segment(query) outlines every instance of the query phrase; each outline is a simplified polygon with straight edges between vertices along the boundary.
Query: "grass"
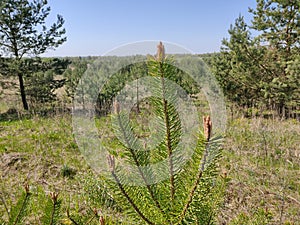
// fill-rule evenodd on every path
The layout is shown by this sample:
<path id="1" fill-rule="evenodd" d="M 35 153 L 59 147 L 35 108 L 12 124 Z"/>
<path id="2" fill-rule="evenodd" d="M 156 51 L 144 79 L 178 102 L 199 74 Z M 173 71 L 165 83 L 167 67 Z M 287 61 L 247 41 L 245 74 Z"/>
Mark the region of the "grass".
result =
<path id="1" fill-rule="evenodd" d="M 20 188 L 26 183 L 30 184 L 30 189 L 37 193 L 41 187 L 47 194 L 53 191 L 60 192 L 64 197 L 66 206 L 68 198 L 72 199 L 74 207 L 82 197 L 78 194 L 82 188 L 80 184 L 81 174 L 87 174 L 89 170 L 87 165 L 80 154 L 74 141 L 70 124 L 71 121 L 69 116 L 62 117 L 58 116 L 54 118 L 42 118 L 36 117 L 28 119 L 12 121 L 0 122 L 0 132 L 1 174 L 1 196 L 6 199 L 11 199 L 15 202 L 15 196 L 17 196 Z M 5 217 L 4 209 L 1 203 L 0 210 L 0 215 Z M 65 176 L 70 170 L 72 176 Z M 34 224 L 39 224 L 36 220 Z M 76 175 L 73 174 L 76 170 Z"/>
<path id="2" fill-rule="evenodd" d="M 299 122 L 294 120 L 280 121 L 261 119 L 245 119 L 239 118 L 229 122 L 224 146 L 223 157 L 221 164 L 222 171 L 220 176 L 226 176 L 228 183 L 225 199 L 219 215 L 219 224 L 300 224 L 300 178 L 299 174 L 300 164 L 300 129 Z M 50 117 L 36 117 L 20 120 L 0 121 L 0 152 L 1 198 L 5 199 L 7 205 L 13 204 L 20 192 L 20 187 L 26 183 L 30 184 L 30 190 L 38 197 L 35 204 L 42 204 L 44 191 L 46 196 L 52 191 L 59 192 L 63 202 L 63 211 L 69 210 L 75 214 L 84 215 L 90 214 L 94 207 L 100 209 L 99 197 L 102 193 L 93 173 L 81 155 L 74 140 L 71 127 L 71 115 L 66 115 Z M 97 126 L 101 128 L 99 135 L 103 138 L 107 139 L 108 145 L 115 145 L 114 137 L 110 135 L 111 130 L 109 120 L 104 117 L 96 121 Z M 40 219 L 37 208 L 28 219 L 33 224 L 40 224 Z M 6 218 L 4 205 L 0 203 L 0 217 Z"/>
<path id="3" fill-rule="evenodd" d="M 4 101 L 0 103 L 0 113 L 3 113 L 7 111 L 8 110 L 8 106 L 7 105 Z"/>
<path id="4" fill-rule="evenodd" d="M 280 121 L 261 119 L 236 119 L 229 124 L 223 160 L 224 170 L 230 180 L 224 207 L 220 216 L 221 220 L 235 224 L 300 224 L 300 179 L 299 175 L 300 163 L 300 141 L 299 137 L 300 131 L 299 122 L 294 120 Z"/>

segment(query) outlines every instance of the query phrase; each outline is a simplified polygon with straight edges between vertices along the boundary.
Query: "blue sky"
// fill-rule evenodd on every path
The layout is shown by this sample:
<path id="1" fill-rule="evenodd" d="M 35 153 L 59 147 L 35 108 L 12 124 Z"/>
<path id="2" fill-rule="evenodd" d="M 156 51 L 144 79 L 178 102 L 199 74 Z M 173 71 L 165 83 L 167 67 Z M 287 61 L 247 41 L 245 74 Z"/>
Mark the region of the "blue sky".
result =
<path id="1" fill-rule="evenodd" d="M 146 40 L 160 40 L 175 43 L 185 47 L 196 53 L 218 52 L 220 48 L 222 39 L 228 36 L 227 29 L 241 13 L 249 23 L 252 17 L 248 12 L 248 7 L 255 8 L 256 0 L 181 0 L 150 0 L 109 0 L 105 1 L 101 0 L 48 0 L 51 10 L 51 14 L 47 21 L 50 23 L 54 21 L 57 14 L 61 14 L 65 20 L 65 27 L 67 31 L 67 42 L 54 51 L 50 51 L 42 56 L 97 56 L 102 55 L 114 48 L 128 43 Z"/>

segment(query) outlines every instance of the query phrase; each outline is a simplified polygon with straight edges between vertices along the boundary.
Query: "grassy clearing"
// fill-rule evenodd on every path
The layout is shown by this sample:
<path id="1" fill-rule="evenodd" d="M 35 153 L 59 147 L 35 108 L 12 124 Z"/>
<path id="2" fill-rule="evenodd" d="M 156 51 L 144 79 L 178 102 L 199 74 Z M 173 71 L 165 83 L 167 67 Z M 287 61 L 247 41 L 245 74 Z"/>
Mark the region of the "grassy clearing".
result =
<path id="1" fill-rule="evenodd" d="M 220 224 L 300 224 L 300 179 L 299 175 L 300 163 L 300 129 L 299 122 L 294 120 L 284 121 L 278 121 L 262 119 L 236 119 L 229 123 L 227 136 L 224 148 L 224 156 L 221 163 L 222 171 L 221 176 L 226 176 L 229 181 L 224 203 L 219 216 Z M 37 196 L 36 205 L 43 204 L 44 195 L 48 195 L 50 191 L 58 191 L 63 201 L 63 211 L 69 210 L 75 214 L 86 215 L 90 214 L 94 207 L 100 209 L 99 195 L 102 193 L 98 181 L 94 179 L 93 173 L 81 155 L 74 140 L 72 133 L 70 116 L 65 115 L 48 118 L 34 117 L 29 119 L 6 121 L 0 122 L 0 152 L 1 198 L 5 199 L 8 206 L 15 201 L 20 192 L 20 188 L 23 184 L 28 183 L 32 192 Z M 101 137 L 107 139 L 108 145 L 114 145 L 114 138 L 111 134 L 109 118 L 102 118 L 96 121 Z M 37 206 L 31 214 L 29 220 L 31 224 L 40 224 Z M 0 217 L 6 218 L 5 207 L 0 203 Z"/>
<path id="2" fill-rule="evenodd" d="M 10 205 L 10 199 L 14 202 L 21 186 L 28 182 L 33 193 L 39 196 L 42 189 L 47 195 L 52 191 L 60 192 L 65 201 L 65 207 L 71 204 L 73 208 L 80 208 L 81 192 L 82 188 L 81 181 L 81 176 L 89 173 L 88 165 L 85 162 L 79 152 L 73 138 L 71 127 L 71 118 L 67 116 L 52 118 L 42 118 L 36 117 L 29 119 L 0 122 L 0 128 L 1 178 L 1 197 L 5 199 Z M 1 203 L 0 210 L 0 215 L 5 217 L 4 207 Z M 39 224 L 39 217 L 31 221 L 35 224 Z"/>
<path id="3" fill-rule="evenodd" d="M 300 133 L 300 129 L 299 122 L 293 120 L 283 121 L 279 121 L 260 119 L 239 119 L 232 121 L 229 125 L 224 154 L 223 163 L 224 168 L 230 180 L 224 205 L 220 218 L 221 221 L 231 222 L 231 224 L 300 224 L 300 178 L 299 174 L 300 164 L 300 141 L 299 137 Z"/>

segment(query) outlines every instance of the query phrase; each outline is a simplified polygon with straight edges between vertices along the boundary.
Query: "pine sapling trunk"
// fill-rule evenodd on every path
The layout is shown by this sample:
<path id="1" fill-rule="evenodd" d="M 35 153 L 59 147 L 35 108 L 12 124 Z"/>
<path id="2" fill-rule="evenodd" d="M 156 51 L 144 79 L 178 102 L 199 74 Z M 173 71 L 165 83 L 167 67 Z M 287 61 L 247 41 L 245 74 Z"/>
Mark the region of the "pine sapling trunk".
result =
<path id="1" fill-rule="evenodd" d="M 26 97 L 24 82 L 22 74 L 19 71 L 18 73 L 19 83 L 21 96 L 24 110 L 28 110 L 29 109 Z"/>
<path id="2" fill-rule="evenodd" d="M 169 117 L 168 106 L 168 102 L 166 99 L 166 95 L 165 76 L 165 72 L 163 67 L 165 58 L 165 50 L 164 46 L 161 41 L 157 47 L 158 48 L 157 53 L 156 59 L 159 64 L 159 71 L 161 80 L 162 92 L 162 100 L 164 117 L 166 128 L 166 144 L 168 152 L 169 163 L 170 181 L 170 199 L 172 203 L 173 203 L 175 196 L 175 183 L 174 168 L 172 156 L 173 154 L 172 144 L 170 126 L 171 126 Z"/>

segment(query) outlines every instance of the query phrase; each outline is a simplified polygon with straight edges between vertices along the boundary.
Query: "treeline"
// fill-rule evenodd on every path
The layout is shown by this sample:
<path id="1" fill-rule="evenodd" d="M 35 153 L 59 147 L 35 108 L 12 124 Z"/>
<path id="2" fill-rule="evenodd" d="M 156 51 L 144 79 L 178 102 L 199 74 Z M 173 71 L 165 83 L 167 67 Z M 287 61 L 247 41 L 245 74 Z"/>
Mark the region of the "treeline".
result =
<path id="1" fill-rule="evenodd" d="M 251 24 L 247 24 L 244 20 L 243 16 L 239 16 L 229 30 L 229 38 L 222 41 L 222 47 L 220 53 L 215 55 L 209 62 L 213 72 L 217 78 L 228 100 L 234 103 L 241 108 L 252 108 L 262 111 L 276 111 L 277 115 L 283 118 L 296 115 L 294 114 L 300 110 L 300 2 L 296 0 L 257 0 L 257 4 L 256 9 L 248 9 L 253 16 Z"/>
<path id="2" fill-rule="evenodd" d="M 300 108 L 300 12 L 300 2 L 296 0 L 257 0 L 257 5 L 255 9 L 249 9 L 253 16 L 251 24 L 246 23 L 242 15 L 238 17 L 229 30 L 229 38 L 223 40 L 220 52 L 200 55 L 209 66 L 217 79 L 230 105 L 238 108 L 248 114 L 261 114 L 274 113 L 283 118 L 298 115 Z M 98 57 L 79 57 L 54 59 L 37 57 L 48 49 L 57 47 L 66 41 L 65 32 L 63 27 L 64 20 L 58 15 L 58 21 L 48 30 L 44 27 L 45 32 L 40 33 L 36 26 L 43 23 L 44 19 L 48 16 L 51 8 L 46 8 L 46 3 L 42 1 L 37 1 L 36 5 L 25 0 L 12 1 L 6 0 L 2 4 L 0 20 L 0 34 L 2 38 L 0 42 L 2 53 L 0 57 L 0 76 L 5 77 L 14 76 L 19 82 L 19 89 L 24 109 L 37 108 L 44 106 L 51 107 L 60 100 L 65 104 L 71 103 L 74 94 L 81 77 Z M 128 82 L 147 75 L 147 66 L 143 64 L 133 64 L 129 64 L 112 76 L 111 80 L 99 94 L 97 106 L 99 113 L 106 113 L 115 94 Z M 191 78 L 183 71 L 176 69 L 176 82 L 184 88 L 189 93 L 194 94 L 199 90 Z M 38 12 L 38 21 L 31 23 L 36 20 L 29 12 Z M 118 60 L 118 57 L 110 57 L 110 60 Z M 29 20 L 19 20 L 27 16 Z M 7 13 L 9 9 L 16 13 Z M 81 98 L 84 102 L 84 94 Z M 91 80 L 91 84 L 96 81 Z"/>
<path id="3" fill-rule="evenodd" d="M 92 57 L 85 58 L 79 57 L 70 59 L 72 63 L 63 75 L 66 80 L 65 87 L 66 93 L 69 99 L 79 98 L 79 100 L 85 108 L 85 101 L 92 96 L 97 96 L 96 103 L 96 112 L 100 115 L 105 115 L 110 112 L 113 100 L 122 89 L 131 82 L 144 77 L 151 76 L 148 70 L 149 66 L 146 61 L 147 57 L 140 55 L 121 57 L 113 56 L 108 56 L 98 57 L 94 61 Z M 171 80 L 182 87 L 189 95 L 199 93 L 200 88 L 194 80 L 185 72 L 173 65 L 169 65 L 169 68 L 173 75 Z M 139 99 L 139 95 L 146 91 L 137 81 L 135 84 L 135 93 L 136 99 Z M 123 66 L 114 73 L 110 74 L 114 67 L 114 65 L 123 64 Z M 137 111 L 139 106 L 139 102 L 136 103 Z M 98 86 L 99 88 L 99 94 L 98 91 Z"/>
<path id="4" fill-rule="evenodd" d="M 255 114 L 266 114 L 275 112 L 278 116 L 285 117 L 293 116 L 299 109 L 299 59 L 289 62 L 286 69 L 286 78 L 284 79 L 283 75 L 273 77 L 264 75 L 258 68 L 251 70 L 244 65 L 246 63 L 251 64 L 245 60 L 236 64 L 233 51 L 226 50 L 219 53 L 199 55 L 209 66 L 219 82 L 219 84 L 222 88 L 229 105 L 235 109 L 238 109 L 246 115 Z M 55 110 L 54 107 L 66 107 L 58 110 L 69 110 L 72 106 L 72 102 L 78 85 L 82 77 L 87 71 L 89 66 L 93 65 L 98 60 L 105 57 L 70 57 L 61 59 L 47 58 L 34 58 L 36 59 L 25 58 L 20 61 L 24 73 L 25 86 L 26 94 L 30 109 L 36 112 L 41 111 Z M 104 115 L 110 112 L 113 99 L 124 86 L 134 80 L 149 75 L 147 69 L 146 63 L 129 64 L 116 73 L 112 75 L 99 94 L 97 100 L 96 110 L 99 115 Z M 199 93 L 200 89 L 190 76 L 186 73 L 177 68 L 173 68 L 176 74 L 173 81 L 180 85 L 188 93 L 192 95 Z M 1 66 L 1 71 L 2 77 L 9 73 L 9 67 L 13 63 L 8 59 L 2 59 Z M 96 80 L 91 79 L 89 84 L 85 84 L 84 91 L 77 90 L 77 95 L 79 94 L 83 101 L 88 96 L 89 85 L 95 85 Z M 120 57 L 109 57 L 112 63 L 118 61 Z M 252 68 L 260 66 L 257 64 L 251 63 Z M 131 57 L 127 57 L 128 63 Z M 137 96 L 139 90 L 137 86 Z"/>
<path id="5" fill-rule="evenodd" d="M 30 110 L 35 112 L 50 111 L 57 107 L 67 107 L 61 110 L 70 110 L 74 97 L 79 97 L 83 103 L 88 98 L 96 93 L 91 93 L 94 89 L 95 84 L 99 83 L 107 74 L 107 79 L 101 91 L 97 93 L 96 108 L 96 112 L 100 115 L 105 115 L 110 112 L 113 99 L 124 87 L 128 83 L 143 77 L 149 76 L 147 64 L 145 55 L 136 56 L 120 57 L 114 56 L 92 57 L 76 57 L 54 58 L 24 58 L 19 61 L 19 68 L 22 68 L 22 74 L 24 81 L 24 92 L 26 95 L 26 101 Z M 173 65 L 170 65 L 173 75 L 172 81 L 179 85 L 189 94 L 196 94 L 201 90 L 194 80 L 186 73 Z M 10 67 L 15 63 L 13 59 L 7 58 L 2 58 L 0 62 L 1 70 L 0 77 L 14 77 L 14 71 Z M 106 62 L 108 67 L 122 61 L 127 62 L 126 65 L 114 74 L 109 74 L 109 68 L 101 67 L 102 60 Z M 84 74 L 89 72 L 100 74 L 105 74 L 101 77 L 97 76 L 92 76 L 85 80 L 84 85 L 80 85 Z M 132 63 L 134 58 L 139 58 L 141 62 L 137 63 Z M 137 95 L 142 91 L 137 85 Z M 83 89 L 78 91 L 78 86 Z"/>

